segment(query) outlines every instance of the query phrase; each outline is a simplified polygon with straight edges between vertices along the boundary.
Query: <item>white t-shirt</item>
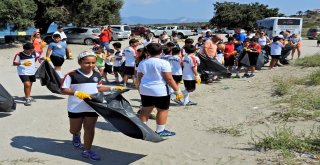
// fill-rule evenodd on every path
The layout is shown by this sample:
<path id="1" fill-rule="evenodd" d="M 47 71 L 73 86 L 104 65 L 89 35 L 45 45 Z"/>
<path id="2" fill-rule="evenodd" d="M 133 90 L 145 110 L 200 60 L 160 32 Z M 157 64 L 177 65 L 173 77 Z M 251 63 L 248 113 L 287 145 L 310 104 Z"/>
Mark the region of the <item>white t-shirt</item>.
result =
<path id="1" fill-rule="evenodd" d="M 162 73 L 167 72 L 171 72 L 171 68 L 169 62 L 158 58 L 149 58 L 145 60 L 141 62 L 140 62 L 138 67 L 137 72 L 143 74 L 139 88 L 140 89 L 140 93 L 141 95 L 161 97 L 159 96 L 165 96 L 169 95 L 168 90 L 167 83 L 163 77 Z"/>
<path id="2" fill-rule="evenodd" d="M 23 52 L 19 52 L 21 53 L 16 54 L 14 60 L 14 62 L 23 63 L 26 61 L 30 61 L 31 63 L 31 65 L 30 66 L 26 66 L 22 65 L 17 66 L 17 69 L 18 75 L 35 75 L 36 70 L 35 66 L 36 60 L 36 58 L 40 56 L 39 55 L 38 53 L 34 52 L 28 55 Z"/>
<path id="3" fill-rule="evenodd" d="M 172 55 L 174 56 L 169 57 L 169 62 L 171 66 L 172 74 L 173 75 L 182 75 L 182 69 L 181 65 L 182 63 L 182 59 L 181 57 L 177 55 Z"/>
<path id="4" fill-rule="evenodd" d="M 283 45 L 281 42 L 277 41 L 270 44 L 271 51 L 271 55 L 281 55 L 281 53 Z"/>
<path id="5" fill-rule="evenodd" d="M 123 50 L 123 56 L 125 56 L 125 66 L 130 67 L 134 67 L 135 65 L 135 59 L 136 55 L 135 50 L 131 47 L 130 46 L 126 48 Z"/>
<path id="6" fill-rule="evenodd" d="M 184 65 L 183 72 L 183 77 L 182 75 L 183 80 L 195 80 L 195 76 L 193 72 L 193 68 L 194 66 L 197 70 L 197 60 L 196 56 L 190 56 L 186 55 L 185 57 L 184 55 L 183 62 L 183 67 Z"/>
<path id="7" fill-rule="evenodd" d="M 224 60 L 224 56 L 223 52 L 218 52 L 217 50 L 217 55 L 216 56 L 217 60 L 221 65 Z"/>
<path id="8" fill-rule="evenodd" d="M 110 57 L 106 57 L 105 61 L 104 59 L 105 63 L 105 64 L 110 65 L 112 66 L 114 62 L 112 62 L 113 60 L 111 59 L 114 59 L 114 56 L 108 56 Z"/>
<path id="9" fill-rule="evenodd" d="M 93 71 L 91 75 L 86 75 L 79 70 L 75 70 L 67 74 L 63 81 L 62 87 L 60 88 L 70 88 L 74 91 L 80 91 L 85 92 L 89 94 L 93 94 L 98 93 L 98 91 L 97 87 L 103 86 L 102 85 L 101 76 L 99 72 Z M 95 112 L 89 105 L 82 100 L 75 96 L 69 96 L 68 99 L 68 108 L 67 108 L 69 112 L 77 113 L 86 112 Z"/>
<path id="10" fill-rule="evenodd" d="M 63 39 L 67 39 L 67 38 L 66 34 L 62 31 L 62 32 L 57 31 L 53 33 L 55 34 L 59 34 L 62 40 Z"/>
<path id="11" fill-rule="evenodd" d="M 173 55 L 161 55 L 160 58 L 161 59 L 168 61 L 169 61 L 169 58 Z"/>
<path id="12" fill-rule="evenodd" d="M 118 67 L 120 67 L 125 60 L 123 56 L 123 55 L 122 51 L 117 51 L 114 56 L 114 59 L 113 66 Z"/>
<path id="13" fill-rule="evenodd" d="M 150 41 L 148 41 L 145 39 L 141 41 L 141 42 L 145 48 L 148 44 L 149 44 L 153 42 L 151 38 Z"/>
<path id="14" fill-rule="evenodd" d="M 267 37 L 263 36 L 265 37 L 260 38 L 262 37 L 259 37 L 258 42 L 260 46 L 265 46 L 267 43 Z"/>

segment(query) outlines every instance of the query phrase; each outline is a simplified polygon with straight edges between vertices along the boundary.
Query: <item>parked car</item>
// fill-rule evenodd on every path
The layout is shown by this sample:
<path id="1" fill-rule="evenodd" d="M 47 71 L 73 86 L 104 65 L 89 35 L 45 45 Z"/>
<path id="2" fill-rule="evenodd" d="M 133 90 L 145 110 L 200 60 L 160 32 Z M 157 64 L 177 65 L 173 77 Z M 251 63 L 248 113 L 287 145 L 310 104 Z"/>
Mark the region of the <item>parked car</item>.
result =
<path id="1" fill-rule="evenodd" d="M 67 43 L 73 43 L 82 44 L 91 45 L 95 42 L 93 41 L 99 41 L 99 38 L 100 32 L 99 28 L 78 27 L 77 27 L 75 28 L 70 28 L 64 29 L 64 31 L 67 37 Z M 41 36 L 43 38 L 45 42 L 49 43 L 53 41 L 52 37 L 53 33 L 47 33 Z"/>
<path id="2" fill-rule="evenodd" d="M 162 34 L 165 30 L 166 31 L 168 35 L 172 35 L 172 31 L 176 31 L 178 36 L 178 38 L 182 39 L 184 38 L 188 38 L 189 36 L 193 36 L 194 34 L 195 33 L 191 31 L 193 30 L 188 29 L 184 29 L 177 26 L 161 26 L 163 27 L 159 27 L 155 29 L 152 29 L 150 30 L 152 35 L 156 37 L 159 37 L 161 33 Z"/>
<path id="3" fill-rule="evenodd" d="M 307 38 L 310 39 L 315 39 L 319 34 L 320 36 L 320 28 L 310 28 L 307 33 Z"/>
<path id="4" fill-rule="evenodd" d="M 118 30 L 120 29 L 112 28 L 112 40 L 116 41 L 114 40 L 119 40 L 128 39 L 130 35 L 128 35 L 128 33 L 124 31 Z"/>
<path id="5" fill-rule="evenodd" d="M 149 28 L 145 27 L 133 27 L 135 28 L 131 28 L 131 31 L 133 34 L 142 36 L 143 35 L 147 35 L 149 32 L 150 34 L 150 32 Z"/>
<path id="6" fill-rule="evenodd" d="M 123 35 L 124 36 L 126 36 L 125 40 L 126 39 L 128 39 L 131 34 L 131 28 L 127 25 L 110 25 L 112 29 L 118 29 L 120 31 L 124 32 Z"/>

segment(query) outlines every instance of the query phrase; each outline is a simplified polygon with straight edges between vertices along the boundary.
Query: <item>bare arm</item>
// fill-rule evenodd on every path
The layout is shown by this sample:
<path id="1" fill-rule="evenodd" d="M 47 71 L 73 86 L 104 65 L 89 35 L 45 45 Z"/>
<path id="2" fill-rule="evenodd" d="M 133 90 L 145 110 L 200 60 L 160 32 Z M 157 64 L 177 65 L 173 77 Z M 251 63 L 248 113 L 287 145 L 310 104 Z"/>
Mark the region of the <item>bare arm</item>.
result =
<path id="1" fill-rule="evenodd" d="M 198 73 L 196 67 L 192 67 L 192 71 L 194 74 L 196 78 L 198 75 Z"/>
<path id="2" fill-rule="evenodd" d="M 100 86 L 99 88 L 98 86 L 98 91 L 101 92 L 110 91 L 111 89 L 111 87 L 104 86 Z"/>
<path id="3" fill-rule="evenodd" d="M 139 72 L 138 72 L 136 84 L 136 87 L 139 88 L 141 82 L 142 76 L 143 78 L 143 73 Z"/>
<path id="4" fill-rule="evenodd" d="M 52 50 L 51 48 L 48 48 L 46 53 L 46 57 L 50 57 Z"/>
<path id="5" fill-rule="evenodd" d="M 169 85 L 169 86 L 173 88 L 174 91 L 179 91 L 180 90 L 178 86 L 176 84 L 172 76 L 172 73 L 170 72 L 163 72 L 162 74 L 165 80 Z"/>
<path id="6" fill-rule="evenodd" d="M 74 91 L 70 88 L 62 88 L 62 93 L 68 95 L 74 95 L 75 91 Z"/>

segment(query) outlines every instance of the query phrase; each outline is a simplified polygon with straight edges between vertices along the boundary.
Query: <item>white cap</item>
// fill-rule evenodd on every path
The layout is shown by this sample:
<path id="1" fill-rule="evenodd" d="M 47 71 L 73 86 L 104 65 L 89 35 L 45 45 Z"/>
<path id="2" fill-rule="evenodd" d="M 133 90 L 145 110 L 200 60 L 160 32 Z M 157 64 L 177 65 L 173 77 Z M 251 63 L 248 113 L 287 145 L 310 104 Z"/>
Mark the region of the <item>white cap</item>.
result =
<path id="1" fill-rule="evenodd" d="M 281 35 L 276 36 L 281 39 L 284 39 L 284 37 L 285 36 Z"/>
<path id="2" fill-rule="evenodd" d="M 94 52 L 92 51 L 83 51 L 85 52 L 81 52 L 78 56 L 78 60 L 79 60 L 85 57 L 90 56 L 96 56 Z"/>

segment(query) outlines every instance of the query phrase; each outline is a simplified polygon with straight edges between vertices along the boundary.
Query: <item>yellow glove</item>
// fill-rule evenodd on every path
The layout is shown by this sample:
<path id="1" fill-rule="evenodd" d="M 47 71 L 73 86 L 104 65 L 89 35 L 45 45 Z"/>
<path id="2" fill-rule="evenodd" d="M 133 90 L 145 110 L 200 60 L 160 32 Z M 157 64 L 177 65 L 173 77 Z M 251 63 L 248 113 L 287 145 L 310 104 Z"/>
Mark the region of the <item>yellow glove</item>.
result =
<path id="1" fill-rule="evenodd" d="M 32 62 L 28 61 L 26 61 L 22 63 L 22 65 L 27 66 L 31 66 L 32 64 Z"/>
<path id="2" fill-rule="evenodd" d="M 45 56 L 44 61 L 49 62 L 51 61 L 50 58 L 51 57 L 46 57 Z"/>
<path id="3" fill-rule="evenodd" d="M 84 99 L 88 99 L 87 98 L 91 100 L 92 99 L 90 94 L 89 94 L 85 92 L 79 91 L 75 91 L 74 96 L 75 96 L 82 100 Z"/>
<path id="4" fill-rule="evenodd" d="M 111 90 L 121 90 L 119 91 L 126 89 L 125 87 L 121 86 L 114 86 L 116 87 L 111 87 Z"/>
<path id="5" fill-rule="evenodd" d="M 73 54 L 71 53 L 69 53 L 69 59 L 73 59 Z"/>
<path id="6" fill-rule="evenodd" d="M 197 84 L 201 84 L 201 79 L 199 75 L 198 74 L 195 78 L 195 80 Z"/>
<path id="7" fill-rule="evenodd" d="M 182 94 L 181 90 L 177 90 L 179 91 L 175 91 L 176 99 L 177 100 L 181 100 L 183 98 L 183 94 Z"/>

